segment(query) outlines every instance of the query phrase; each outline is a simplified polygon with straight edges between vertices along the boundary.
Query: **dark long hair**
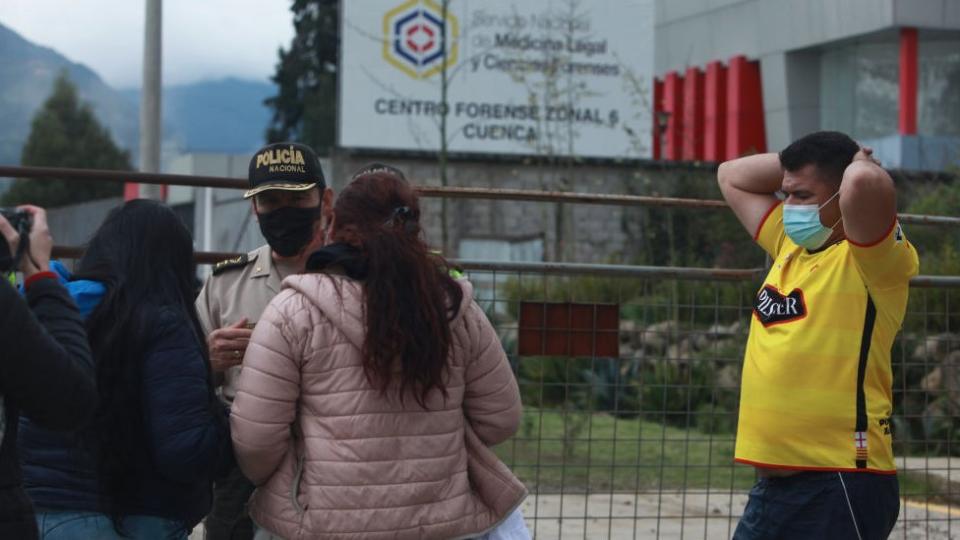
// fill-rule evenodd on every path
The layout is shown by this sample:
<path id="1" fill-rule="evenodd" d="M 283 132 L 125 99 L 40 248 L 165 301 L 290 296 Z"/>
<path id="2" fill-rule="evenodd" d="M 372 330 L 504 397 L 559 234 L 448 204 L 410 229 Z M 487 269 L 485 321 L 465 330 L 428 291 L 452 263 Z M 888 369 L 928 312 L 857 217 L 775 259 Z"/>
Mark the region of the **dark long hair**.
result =
<path id="1" fill-rule="evenodd" d="M 112 211 L 91 239 L 78 266 L 77 278 L 100 281 L 106 285 L 106 295 L 87 320 L 87 329 L 95 362 L 99 397 L 98 410 L 85 442 L 95 452 L 101 505 L 112 518 L 117 531 L 122 533 L 122 516 L 127 513 L 124 506 L 140 489 L 136 465 L 145 461 L 142 398 L 142 365 L 147 346 L 160 308 L 181 313 L 195 328 L 205 364 L 209 371 L 209 361 L 194 303 L 194 282 L 195 270 L 191 235 L 179 217 L 170 209 L 155 201 L 133 200 Z"/>
<path id="2" fill-rule="evenodd" d="M 400 397 L 411 391 L 420 406 L 425 407 L 427 394 L 435 388 L 446 397 L 444 375 L 452 339 L 451 323 L 463 302 L 463 290 L 449 275 L 449 265 L 442 257 L 431 253 L 422 236 L 419 201 L 414 189 L 399 175 L 385 168 L 378 168 L 370 172 L 360 172 L 340 193 L 334 208 L 335 222 L 333 241 L 348 243 L 360 249 L 360 257 L 365 268 L 364 293 L 365 340 L 363 350 L 367 379 L 385 393 L 397 375 L 395 369 L 399 361 Z"/>

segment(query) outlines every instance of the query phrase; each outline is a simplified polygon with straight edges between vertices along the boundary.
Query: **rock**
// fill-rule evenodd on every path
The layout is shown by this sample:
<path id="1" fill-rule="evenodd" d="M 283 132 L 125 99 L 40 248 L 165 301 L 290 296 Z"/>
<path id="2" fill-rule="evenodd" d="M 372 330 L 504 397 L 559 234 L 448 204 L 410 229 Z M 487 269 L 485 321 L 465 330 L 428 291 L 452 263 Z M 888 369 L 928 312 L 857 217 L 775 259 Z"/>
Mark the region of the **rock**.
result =
<path id="1" fill-rule="evenodd" d="M 955 415 L 960 414 L 960 351 L 953 351 L 945 357 L 940 366 L 934 371 L 940 371 L 942 374 L 939 387 L 940 391 L 944 392 L 951 415 Z"/>
<path id="2" fill-rule="evenodd" d="M 693 352 L 690 340 L 684 340 L 679 343 L 672 344 L 668 346 L 666 354 L 667 360 L 681 365 L 689 363 L 692 359 L 692 352 Z"/>
<path id="3" fill-rule="evenodd" d="M 649 326 L 641 332 L 642 345 L 649 350 L 662 351 L 675 337 L 679 330 L 679 323 L 676 321 L 663 321 Z"/>
<path id="4" fill-rule="evenodd" d="M 619 340 L 621 344 L 621 351 L 626 349 L 632 351 L 644 348 L 643 335 L 643 331 L 639 326 L 636 321 L 630 320 L 621 320 L 619 332 Z M 621 356 L 630 356 L 621 352 Z"/>
<path id="5" fill-rule="evenodd" d="M 718 339 L 731 336 L 730 326 L 717 323 L 710 327 L 707 331 L 706 335 L 710 338 L 715 340 Z"/>
<path id="6" fill-rule="evenodd" d="M 928 360 L 941 359 L 945 355 L 951 351 L 960 348 L 960 336 L 952 333 L 944 333 L 935 335 L 928 336 L 922 341 L 918 343 L 913 352 L 913 358 L 917 360 Z"/>
<path id="7" fill-rule="evenodd" d="M 921 389 L 927 392 L 939 392 L 942 386 L 943 372 L 942 367 L 937 367 L 924 376 L 920 383 Z"/>
<path id="8" fill-rule="evenodd" d="M 740 384 L 741 370 L 739 365 L 730 363 L 726 365 L 716 372 L 714 386 L 719 389 L 734 389 L 738 388 Z"/>
<path id="9" fill-rule="evenodd" d="M 698 333 L 691 338 L 692 345 L 694 350 L 699 351 L 704 350 L 710 348 L 711 344 L 711 334 Z"/>
<path id="10" fill-rule="evenodd" d="M 742 320 L 738 320 L 733 323 L 727 327 L 728 335 L 732 336 L 736 336 L 742 333 L 746 326 Z"/>

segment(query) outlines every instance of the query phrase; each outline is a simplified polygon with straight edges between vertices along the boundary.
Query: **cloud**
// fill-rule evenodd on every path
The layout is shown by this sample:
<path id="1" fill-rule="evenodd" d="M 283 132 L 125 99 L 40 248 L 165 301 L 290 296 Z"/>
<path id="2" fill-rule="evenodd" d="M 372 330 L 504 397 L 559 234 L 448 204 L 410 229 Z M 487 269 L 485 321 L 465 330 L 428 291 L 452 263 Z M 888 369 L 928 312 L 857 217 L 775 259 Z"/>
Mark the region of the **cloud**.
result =
<path id="1" fill-rule="evenodd" d="M 251 79 L 265 79 L 273 73 L 279 47 L 288 45 L 294 34 L 289 0 L 164 0 L 163 5 L 163 79 L 165 86 L 230 76 Z M 0 22 L 34 42 L 54 49 L 74 61 L 82 63 L 93 69 L 114 87 L 139 87 L 141 78 L 145 0 L 3 0 L 0 4 Z"/>

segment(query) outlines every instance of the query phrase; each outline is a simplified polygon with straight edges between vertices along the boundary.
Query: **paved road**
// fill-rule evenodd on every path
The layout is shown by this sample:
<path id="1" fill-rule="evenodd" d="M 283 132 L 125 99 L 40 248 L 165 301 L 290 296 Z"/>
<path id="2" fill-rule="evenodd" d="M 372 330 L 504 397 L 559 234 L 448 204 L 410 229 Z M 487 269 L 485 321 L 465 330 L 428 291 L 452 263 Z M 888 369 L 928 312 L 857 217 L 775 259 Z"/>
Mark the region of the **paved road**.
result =
<path id="1" fill-rule="evenodd" d="M 671 540 L 729 540 L 746 500 L 746 495 L 717 492 L 709 493 L 676 492 L 661 494 L 639 494 L 589 495 L 575 494 L 530 496 L 524 503 L 523 511 L 529 527 L 537 539 L 626 540 L 630 539 Z M 900 519 L 890 539 L 904 539 L 947 540 L 960 537 L 960 509 L 905 501 L 901 508 Z M 191 540 L 203 540 L 202 527 L 198 527 L 190 537 Z"/>

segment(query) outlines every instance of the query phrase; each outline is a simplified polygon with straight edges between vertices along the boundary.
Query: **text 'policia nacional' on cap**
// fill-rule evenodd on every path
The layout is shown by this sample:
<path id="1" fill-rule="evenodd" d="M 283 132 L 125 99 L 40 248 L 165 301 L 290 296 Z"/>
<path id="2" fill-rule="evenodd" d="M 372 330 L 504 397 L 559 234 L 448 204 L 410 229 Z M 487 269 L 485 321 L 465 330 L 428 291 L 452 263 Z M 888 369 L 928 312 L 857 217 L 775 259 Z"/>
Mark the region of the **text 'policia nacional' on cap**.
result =
<path id="1" fill-rule="evenodd" d="M 243 194 L 245 199 L 267 190 L 304 191 L 317 187 L 321 189 L 326 188 L 323 172 L 317 155 L 305 144 L 284 142 L 267 145 L 256 152 L 250 161 L 248 175 L 250 189 Z"/>

